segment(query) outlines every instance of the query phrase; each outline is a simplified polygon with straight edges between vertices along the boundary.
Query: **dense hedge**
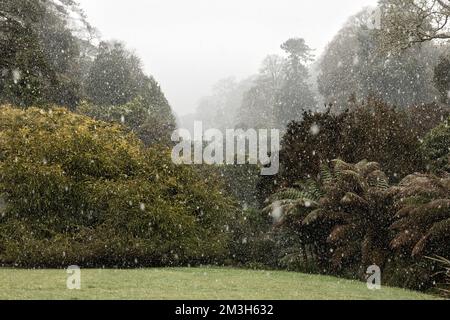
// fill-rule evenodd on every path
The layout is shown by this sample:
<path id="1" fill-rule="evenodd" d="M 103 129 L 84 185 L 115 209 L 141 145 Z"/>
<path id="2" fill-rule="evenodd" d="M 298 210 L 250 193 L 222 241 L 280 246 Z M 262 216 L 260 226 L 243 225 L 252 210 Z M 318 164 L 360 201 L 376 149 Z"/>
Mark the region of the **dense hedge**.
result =
<path id="1" fill-rule="evenodd" d="M 419 150 L 422 141 L 427 133 L 450 115 L 450 108 L 435 105 L 431 105 L 401 109 L 391 107 L 382 102 L 370 98 L 365 104 L 339 114 L 334 114 L 330 112 L 314 113 L 305 113 L 302 122 L 292 122 L 289 126 L 286 134 L 283 138 L 280 159 L 281 174 L 278 180 L 287 185 L 291 185 L 299 180 L 316 176 L 320 171 L 321 166 L 337 158 L 354 163 L 364 159 L 368 159 L 378 162 L 392 181 L 399 181 L 408 174 L 426 169 L 426 161 Z"/>
<path id="2" fill-rule="evenodd" d="M 429 170 L 439 173 L 446 172 L 450 173 L 450 116 L 447 120 L 437 127 L 432 130 L 425 138 L 422 144 L 422 153 L 426 160 Z"/>
<path id="3" fill-rule="evenodd" d="M 232 202 L 223 195 L 220 185 L 209 183 L 188 167 L 172 165 L 169 149 L 146 149 L 135 135 L 126 131 L 120 126 L 99 121 L 58 108 L 47 110 L 33 108 L 21 110 L 5 106 L 0 108 L 0 195 L 5 203 L 0 220 L 0 262 L 5 265 L 40 267 L 54 267 L 75 264 L 82 266 L 149 266 L 183 264 L 201 262 L 214 262 L 226 256 L 229 236 L 227 225 L 234 209 Z"/>

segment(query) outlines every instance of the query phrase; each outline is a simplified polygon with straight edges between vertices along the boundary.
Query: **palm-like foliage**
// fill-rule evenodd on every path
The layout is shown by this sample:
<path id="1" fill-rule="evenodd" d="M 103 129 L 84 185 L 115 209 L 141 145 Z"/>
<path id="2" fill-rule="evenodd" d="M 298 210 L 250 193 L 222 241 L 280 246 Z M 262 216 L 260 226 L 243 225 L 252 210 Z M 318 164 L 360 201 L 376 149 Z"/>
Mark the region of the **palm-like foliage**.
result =
<path id="1" fill-rule="evenodd" d="M 395 206 L 397 210 L 397 216 L 398 220 L 391 226 L 391 230 L 395 231 L 396 235 L 390 244 L 393 249 L 402 250 L 415 256 L 436 254 L 444 256 L 450 255 L 450 176 L 440 178 L 432 175 L 416 174 L 406 177 L 397 187 L 393 187 L 390 192 L 394 197 L 396 201 Z"/>
<path id="2" fill-rule="evenodd" d="M 262 210 L 263 212 L 271 214 L 274 218 L 280 222 L 290 217 L 288 216 L 301 216 L 308 212 L 311 208 L 315 208 L 318 206 L 318 202 L 322 196 L 322 192 L 319 184 L 312 180 L 310 180 L 305 183 L 297 183 L 294 188 L 286 188 L 273 195 L 267 200 L 268 206 Z"/>
<path id="3" fill-rule="evenodd" d="M 392 217 L 390 213 L 391 201 L 387 194 L 388 186 L 388 177 L 381 171 L 378 163 L 365 161 L 355 164 L 350 164 L 335 159 L 332 163 L 332 178 L 329 182 L 324 184 L 325 196 L 321 199 L 319 208 L 308 215 L 304 220 L 303 224 L 319 224 L 328 228 L 327 241 L 331 248 L 331 262 L 333 266 L 339 268 L 345 265 L 350 265 L 356 262 L 367 266 L 374 264 L 383 265 L 387 256 L 388 246 L 388 227 L 392 222 Z"/>
<path id="4" fill-rule="evenodd" d="M 271 213 L 276 219 L 279 236 L 285 240 L 283 250 L 288 253 L 284 258 L 301 257 L 305 262 L 312 258 L 322 266 L 330 266 L 335 270 L 347 270 L 364 269 L 373 263 L 382 267 L 395 250 L 401 251 L 400 256 L 414 256 L 433 255 L 450 256 L 450 176 L 443 177 L 421 174 L 411 175 L 402 180 L 399 185 L 391 187 L 385 174 L 381 171 L 378 163 L 365 161 L 355 164 L 351 164 L 338 160 L 333 160 L 330 167 L 323 166 L 319 180 L 296 184 L 293 188 L 282 190 L 271 197 L 265 211 Z"/>
<path id="5" fill-rule="evenodd" d="M 391 203 L 387 196 L 388 180 L 385 174 L 381 172 L 378 163 L 363 161 L 357 164 L 349 164 L 339 160 L 333 160 L 331 167 L 325 166 L 321 169 L 320 179 L 316 182 L 310 181 L 304 184 L 298 184 L 298 188 L 284 190 L 276 194 L 269 199 L 270 204 L 265 210 L 271 212 L 279 219 L 278 225 L 285 230 L 294 230 L 302 241 L 312 247 L 316 253 L 315 257 L 328 260 L 336 267 L 342 267 L 346 262 L 361 261 L 368 265 L 376 263 L 381 265 L 384 261 L 389 245 L 387 233 L 393 217 L 389 210 Z"/>
<path id="6" fill-rule="evenodd" d="M 319 206 L 318 202 L 322 196 L 321 187 L 319 183 L 313 180 L 308 180 L 307 182 L 295 184 L 294 188 L 288 188 L 274 194 L 266 201 L 269 205 L 262 211 L 273 216 L 276 225 L 275 232 L 275 236 L 278 246 L 281 247 L 281 253 L 280 264 L 291 268 L 293 267 L 298 268 L 299 266 L 303 268 L 311 262 L 316 260 L 317 255 L 317 249 L 311 236 L 311 232 L 307 231 L 302 224 L 303 219 L 313 210 Z"/>
<path id="7" fill-rule="evenodd" d="M 428 164 L 429 169 L 434 172 L 450 172 L 450 117 L 440 125 L 429 132 L 426 136 L 421 146 L 421 151 L 426 160 Z"/>

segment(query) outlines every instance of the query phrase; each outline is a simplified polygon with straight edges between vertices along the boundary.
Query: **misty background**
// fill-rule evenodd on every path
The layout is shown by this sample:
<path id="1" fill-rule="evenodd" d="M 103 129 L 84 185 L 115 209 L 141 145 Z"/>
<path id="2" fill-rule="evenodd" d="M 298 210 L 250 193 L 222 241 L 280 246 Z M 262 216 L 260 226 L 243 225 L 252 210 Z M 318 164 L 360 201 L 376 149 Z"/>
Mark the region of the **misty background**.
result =
<path id="1" fill-rule="evenodd" d="M 175 0 L 128 0 L 126 8 L 120 0 L 79 0 L 80 4 L 87 15 L 89 22 L 96 27 L 104 40 L 117 40 L 127 42 L 127 49 L 132 49 L 142 60 L 146 72 L 153 75 L 159 82 L 175 113 L 179 116 L 184 116 L 195 112 L 202 97 L 209 95 L 216 82 L 224 78 L 232 77 L 241 80 L 257 73 L 263 59 L 269 54 L 281 54 L 280 44 L 292 37 L 303 37 L 317 58 L 350 16 L 360 11 L 363 7 L 376 5 L 378 0 L 344 0 L 338 1 L 322 0 L 310 1 L 280 0 L 274 5 L 273 1 L 263 0 L 230 1 L 208 0 L 179 1 Z"/>

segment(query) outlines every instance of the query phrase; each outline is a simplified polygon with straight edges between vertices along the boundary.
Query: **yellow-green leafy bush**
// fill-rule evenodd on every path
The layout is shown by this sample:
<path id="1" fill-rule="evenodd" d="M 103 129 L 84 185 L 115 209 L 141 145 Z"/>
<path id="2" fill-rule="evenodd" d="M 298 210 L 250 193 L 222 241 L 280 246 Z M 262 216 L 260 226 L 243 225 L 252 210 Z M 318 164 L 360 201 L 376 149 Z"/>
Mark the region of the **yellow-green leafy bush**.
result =
<path id="1" fill-rule="evenodd" d="M 233 209 L 232 203 L 223 196 L 220 186 L 211 184 L 201 178 L 189 167 L 173 165 L 170 158 L 170 150 L 163 148 L 146 149 L 136 136 L 118 125 L 99 121 L 58 108 L 47 110 L 33 108 L 22 110 L 5 106 L 0 108 L 0 197 L 4 203 L 0 219 L 0 263 L 7 265 L 34 266 L 66 266 L 70 264 L 78 264 L 84 266 L 143 266 L 166 265 L 201 262 L 214 262 L 223 257 L 227 247 L 227 222 Z"/>

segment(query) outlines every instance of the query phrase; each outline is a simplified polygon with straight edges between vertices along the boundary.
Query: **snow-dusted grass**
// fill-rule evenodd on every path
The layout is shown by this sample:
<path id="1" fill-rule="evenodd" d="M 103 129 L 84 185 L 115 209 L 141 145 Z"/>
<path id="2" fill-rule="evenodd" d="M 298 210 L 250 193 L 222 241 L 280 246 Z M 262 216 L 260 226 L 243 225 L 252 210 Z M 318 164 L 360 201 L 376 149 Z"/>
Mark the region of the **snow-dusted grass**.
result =
<path id="1" fill-rule="evenodd" d="M 416 292 L 395 288 L 384 287 L 380 290 L 374 291 L 368 290 L 365 283 L 340 279 L 326 276 L 309 275 L 289 272 L 244 270 L 221 268 L 167 268 L 163 269 L 135 269 L 131 270 L 91 269 L 81 269 L 81 290 L 67 290 L 66 285 L 67 273 L 63 270 L 38 270 L 0 269 L 0 299 L 176 299 L 272 299 L 276 300 L 281 299 L 299 300 L 308 299 L 434 299 L 435 297 Z"/>

